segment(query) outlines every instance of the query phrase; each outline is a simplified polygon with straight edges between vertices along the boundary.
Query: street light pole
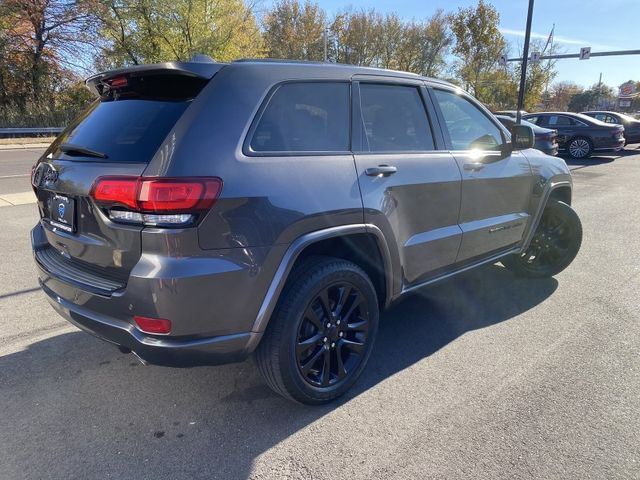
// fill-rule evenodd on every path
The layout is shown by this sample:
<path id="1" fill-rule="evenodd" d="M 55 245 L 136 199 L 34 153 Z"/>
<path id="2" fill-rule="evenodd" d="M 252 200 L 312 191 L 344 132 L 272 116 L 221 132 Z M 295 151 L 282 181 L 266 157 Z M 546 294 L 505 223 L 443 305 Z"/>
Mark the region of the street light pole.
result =
<path id="1" fill-rule="evenodd" d="M 532 18 L 533 14 L 534 0 L 529 0 L 528 14 L 527 19 L 522 63 L 521 68 L 521 76 L 518 96 L 517 115 L 516 120 L 519 125 L 521 122 L 521 111 L 523 108 L 526 79 L 526 75 L 529 53 L 529 48 L 531 29 Z"/>

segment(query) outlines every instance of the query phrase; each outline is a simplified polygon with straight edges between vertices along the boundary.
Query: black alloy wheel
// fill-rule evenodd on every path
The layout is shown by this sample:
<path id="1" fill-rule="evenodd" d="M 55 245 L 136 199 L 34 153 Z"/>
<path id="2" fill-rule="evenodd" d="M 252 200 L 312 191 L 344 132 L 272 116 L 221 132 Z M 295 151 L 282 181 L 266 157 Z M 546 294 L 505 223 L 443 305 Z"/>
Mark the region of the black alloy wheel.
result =
<path id="1" fill-rule="evenodd" d="M 266 383 L 276 392 L 290 399 L 307 404 L 322 404 L 338 398 L 354 384 L 364 369 L 371 353 L 378 326 L 379 308 L 376 290 L 368 276 L 358 265 L 343 259 L 315 255 L 299 263 L 291 274 L 278 304 L 255 354 L 259 369 Z"/>
<path id="2" fill-rule="evenodd" d="M 325 287 L 309 304 L 298 327 L 296 350 L 297 365 L 301 375 L 310 385 L 317 387 L 327 387 L 345 380 L 356 371 L 363 359 L 370 323 L 370 315 L 363 294 L 354 284 L 342 282 Z"/>
<path id="3" fill-rule="evenodd" d="M 547 277 L 555 275 L 565 269 L 574 259 L 579 251 L 582 239 L 582 226 L 578 216 L 569 205 L 551 199 L 544 211 L 539 224 L 528 247 L 522 254 L 509 256 L 501 261 L 504 265 L 519 275 L 531 277 Z"/>

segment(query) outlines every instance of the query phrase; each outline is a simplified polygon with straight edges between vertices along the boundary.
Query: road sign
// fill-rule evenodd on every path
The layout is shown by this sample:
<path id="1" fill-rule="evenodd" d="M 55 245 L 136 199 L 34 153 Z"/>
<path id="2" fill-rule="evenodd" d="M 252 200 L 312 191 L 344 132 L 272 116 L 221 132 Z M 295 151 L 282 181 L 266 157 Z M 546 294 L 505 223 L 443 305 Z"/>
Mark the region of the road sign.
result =
<path id="1" fill-rule="evenodd" d="M 622 85 L 621 85 L 619 90 L 620 96 L 630 96 L 634 95 L 636 86 L 634 82 L 628 82 Z"/>
<path id="2" fill-rule="evenodd" d="M 539 63 L 540 61 L 541 53 L 539 52 L 533 52 L 531 55 L 531 60 L 530 58 L 531 63 Z"/>
<path id="3" fill-rule="evenodd" d="M 582 60 L 587 60 L 590 58 L 591 52 L 591 47 L 582 47 L 580 51 L 580 54 L 579 59 Z"/>
<path id="4" fill-rule="evenodd" d="M 507 55 L 501 55 L 498 60 L 499 65 L 502 66 L 506 66 L 507 62 Z"/>

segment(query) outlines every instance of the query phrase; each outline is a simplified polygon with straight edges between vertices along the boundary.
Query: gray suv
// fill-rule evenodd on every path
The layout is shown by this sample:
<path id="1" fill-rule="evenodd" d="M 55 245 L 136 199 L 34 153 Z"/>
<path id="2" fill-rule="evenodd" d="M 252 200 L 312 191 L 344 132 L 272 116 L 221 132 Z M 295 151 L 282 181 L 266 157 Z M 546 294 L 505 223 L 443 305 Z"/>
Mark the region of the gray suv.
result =
<path id="1" fill-rule="evenodd" d="M 300 402 L 315 404 L 331 401 L 351 387 L 365 367 L 376 336 L 380 312 L 404 294 L 473 267 L 498 261 L 521 276 L 548 277 L 568 267 L 581 247 L 581 223 L 571 207 L 572 180 L 565 162 L 534 150 L 532 129 L 516 125 L 510 134 L 481 104 L 451 84 L 407 73 L 332 64 L 253 60 L 223 64 L 200 60 L 131 67 L 99 74 L 86 81 L 99 98 L 59 136 L 33 168 L 32 182 L 41 218 L 31 235 L 40 284 L 55 310 L 80 328 L 137 355 L 143 362 L 171 366 L 209 365 L 243 360 L 253 353 L 264 379 L 276 392 Z"/>

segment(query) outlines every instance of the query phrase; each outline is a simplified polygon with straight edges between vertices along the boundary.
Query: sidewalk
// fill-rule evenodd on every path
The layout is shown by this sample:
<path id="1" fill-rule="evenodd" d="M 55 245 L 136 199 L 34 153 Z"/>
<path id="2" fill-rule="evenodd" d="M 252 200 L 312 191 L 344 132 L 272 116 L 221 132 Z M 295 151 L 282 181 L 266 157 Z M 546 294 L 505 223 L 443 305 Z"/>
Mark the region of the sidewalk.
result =
<path id="1" fill-rule="evenodd" d="M 36 199 L 35 195 L 33 191 L 27 191 L 25 192 L 0 194 L 0 208 L 3 207 L 15 206 L 20 205 L 36 203 Z"/>
<path id="2" fill-rule="evenodd" d="M 12 144 L 0 145 L 0 150 L 24 149 L 37 148 L 41 148 L 43 149 L 49 146 L 51 142 L 45 143 L 34 143 L 16 144 Z"/>

